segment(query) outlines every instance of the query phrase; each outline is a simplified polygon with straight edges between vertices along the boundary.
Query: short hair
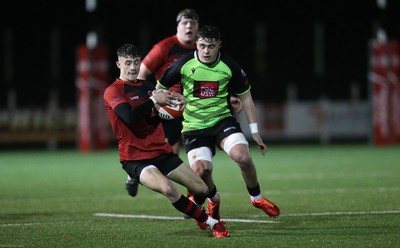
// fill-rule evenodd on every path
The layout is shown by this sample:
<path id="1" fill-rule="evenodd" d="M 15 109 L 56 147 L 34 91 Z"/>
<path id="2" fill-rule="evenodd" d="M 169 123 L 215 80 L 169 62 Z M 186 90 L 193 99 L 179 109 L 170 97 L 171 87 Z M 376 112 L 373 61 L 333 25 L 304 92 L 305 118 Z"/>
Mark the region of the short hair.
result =
<path id="1" fill-rule="evenodd" d="M 220 32 L 218 28 L 214 26 L 203 26 L 198 32 L 195 39 L 196 41 L 201 38 L 202 39 L 210 42 L 213 40 L 219 41 L 221 40 L 221 36 Z"/>
<path id="2" fill-rule="evenodd" d="M 137 57 L 141 57 L 141 53 L 139 49 L 139 48 L 134 45 L 130 43 L 127 43 L 121 46 L 117 49 L 117 56 L 120 57 L 129 57 L 129 56 L 133 58 Z"/>
<path id="3" fill-rule="evenodd" d="M 198 21 L 200 20 L 198 15 L 196 11 L 193 9 L 187 8 L 182 10 L 177 14 L 176 21 L 178 25 L 179 23 L 179 22 L 185 19 L 192 19 Z"/>

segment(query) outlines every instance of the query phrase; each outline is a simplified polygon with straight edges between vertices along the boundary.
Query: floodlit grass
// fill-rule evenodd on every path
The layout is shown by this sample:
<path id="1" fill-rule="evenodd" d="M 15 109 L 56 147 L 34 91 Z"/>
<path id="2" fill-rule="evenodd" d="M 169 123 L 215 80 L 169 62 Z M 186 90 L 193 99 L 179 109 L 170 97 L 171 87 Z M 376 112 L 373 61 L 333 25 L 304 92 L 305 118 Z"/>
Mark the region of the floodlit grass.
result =
<path id="1" fill-rule="evenodd" d="M 225 239 L 213 239 L 209 230 L 199 230 L 193 220 L 182 220 L 181 216 L 163 196 L 140 186 L 138 195 L 134 198 L 128 196 L 124 187 L 125 175 L 118 161 L 118 151 L 112 150 L 83 154 L 74 150 L 48 151 L 0 151 L 0 247 L 400 247 L 400 147 L 374 147 L 367 145 L 338 145 L 326 146 L 304 145 L 293 146 L 285 145 L 270 145 L 268 154 L 263 158 L 254 148 L 252 154 L 257 166 L 262 193 L 281 207 L 281 216 L 272 219 L 251 206 L 239 169 L 225 154 L 218 152 L 214 164 L 214 177 L 221 195 L 221 214 L 232 236 Z M 98 217 L 95 213 L 124 214 L 129 216 L 142 215 L 179 217 L 179 219 L 165 220 L 137 218 Z M 237 222 L 232 219 L 254 220 L 254 222 Z M 181 158 L 187 161 L 184 153 Z"/>

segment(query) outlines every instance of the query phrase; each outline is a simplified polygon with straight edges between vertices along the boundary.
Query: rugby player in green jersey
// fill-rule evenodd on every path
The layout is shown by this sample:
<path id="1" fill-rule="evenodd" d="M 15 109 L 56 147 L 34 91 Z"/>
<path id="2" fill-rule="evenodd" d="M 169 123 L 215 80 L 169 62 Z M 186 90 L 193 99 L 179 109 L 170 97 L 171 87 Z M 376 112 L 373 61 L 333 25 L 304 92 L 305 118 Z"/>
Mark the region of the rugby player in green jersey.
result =
<path id="1" fill-rule="evenodd" d="M 187 54 L 172 64 L 158 81 L 156 88 L 168 88 L 181 81 L 184 96 L 187 102 L 183 117 L 182 138 L 191 168 L 202 178 L 209 188 L 210 193 L 207 197 L 196 195 L 192 197 L 197 204 L 202 205 L 208 197 L 207 213 L 219 220 L 220 197 L 212 177 L 213 164 L 212 159 L 216 151 L 216 147 L 226 152 L 239 167 L 250 197 L 250 201 L 253 206 L 263 210 L 268 216 L 273 217 L 279 216 L 280 212 L 279 207 L 262 196 L 255 166 L 249 150 L 249 144 L 244 135 L 239 124 L 234 116 L 234 112 L 229 100 L 230 93 L 238 95 L 242 102 L 242 108 L 247 118 L 253 139 L 256 143 L 261 154 L 265 155 L 267 148 L 258 131 L 255 107 L 250 90 L 251 86 L 244 71 L 235 60 L 225 53 L 221 52 L 221 36 L 218 28 L 213 26 L 203 26 L 196 35 L 196 51 Z M 198 226 L 203 229 L 207 228 L 203 223 L 197 222 Z"/>

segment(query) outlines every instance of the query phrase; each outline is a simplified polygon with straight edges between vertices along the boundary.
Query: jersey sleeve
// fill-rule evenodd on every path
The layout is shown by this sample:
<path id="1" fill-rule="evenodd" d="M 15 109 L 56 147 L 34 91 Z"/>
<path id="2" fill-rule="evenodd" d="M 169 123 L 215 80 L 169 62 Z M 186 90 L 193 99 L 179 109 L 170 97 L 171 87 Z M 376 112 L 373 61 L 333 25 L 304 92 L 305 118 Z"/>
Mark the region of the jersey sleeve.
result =
<path id="1" fill-rule="evenodd" d="M 247 75 L 241 66 L 234 60 L 230 57 L 229 56 L 225 56 L 224 60 L 228 65 L 231 69 L 232 73 L 231 83 L 230 84 L 230 88 L 233 94 L 240 95 L 244 94 L 250 90 L 251 89 L 251 85 L 249 83 Z"/>
<path id="2" fill-rule="evenodd" d="M 117 105 L 127 102 L 125 98 L 118 88 L 112 85 L 108 86 L 104 92 L 104 99 L 105 103 L 109 106 L 114 110 Z"/>
<path id="3" fill-rule="evenodd" d="M 180 59 L 171 64 L 159 80 L 157 81 L 159 85 L 163 88 L 167 89 L 171 87 L 176 84 L 181 82 L 181 75 L 180 71 L 182 67 L 182 63 L 183 61 L 184 60 Z"/>
<path id="4" fill-rule="evenodd" d="M 245 72 L 241 67 L 240 69 L 233 73 L 232 79 L 233 85 L 232 84 L 233 93 L 237 95 L 241 95 L 246 93 L 247 92 L 251 89 L 251 85 L 250 85 L 247 77 Z"/>

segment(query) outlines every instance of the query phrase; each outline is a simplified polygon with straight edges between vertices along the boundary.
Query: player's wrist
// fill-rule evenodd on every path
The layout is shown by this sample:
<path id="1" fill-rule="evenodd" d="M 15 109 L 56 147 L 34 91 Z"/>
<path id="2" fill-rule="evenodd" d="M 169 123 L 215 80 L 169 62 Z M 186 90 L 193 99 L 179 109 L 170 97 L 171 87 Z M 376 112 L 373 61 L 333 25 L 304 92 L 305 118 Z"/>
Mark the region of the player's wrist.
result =
<path id="1" fill-rule="evenodd" d="M 250 123 L 249 126 L 250 130 L 252 134 L 260 132 L 258 130 L 258 124 L 256 123 Z"/>
<path id="2" fill-rule="evenodd" d="M 155 105 L 157 102 L 157 101 L 154 96 L 152 96 L 148 99 L 152 100 Z"/>

